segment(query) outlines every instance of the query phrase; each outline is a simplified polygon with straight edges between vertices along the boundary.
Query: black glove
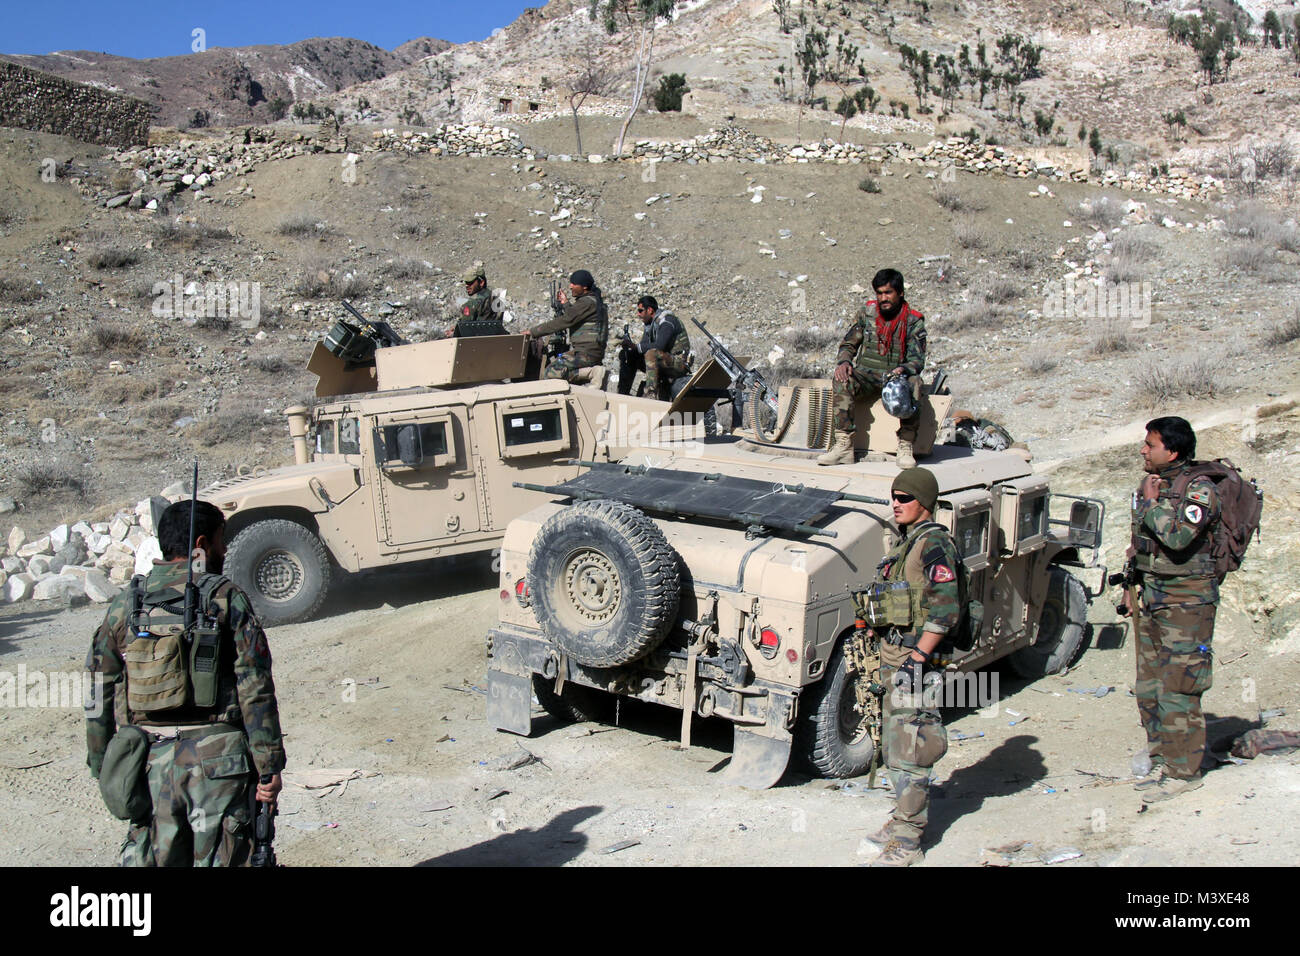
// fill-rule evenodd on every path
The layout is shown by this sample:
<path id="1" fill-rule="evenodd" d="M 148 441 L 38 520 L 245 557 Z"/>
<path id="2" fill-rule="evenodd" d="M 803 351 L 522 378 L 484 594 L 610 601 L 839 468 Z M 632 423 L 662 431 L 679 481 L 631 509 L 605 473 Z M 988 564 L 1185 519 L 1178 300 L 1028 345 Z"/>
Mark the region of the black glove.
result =
<path id="1" fill-rule="evenodd" d="M 904 694 L 911 694 L 920 690 L 922 683 L 922 673 L 923 663 L 910 656 L 896 670 L 892 680 L 894 689 Z"/>

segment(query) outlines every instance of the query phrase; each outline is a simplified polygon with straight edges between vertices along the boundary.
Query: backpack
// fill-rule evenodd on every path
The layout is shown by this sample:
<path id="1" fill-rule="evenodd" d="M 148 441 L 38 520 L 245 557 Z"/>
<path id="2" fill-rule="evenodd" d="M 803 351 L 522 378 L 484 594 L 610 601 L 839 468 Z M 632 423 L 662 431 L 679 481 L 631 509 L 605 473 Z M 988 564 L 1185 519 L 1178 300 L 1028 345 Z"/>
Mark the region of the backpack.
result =
<path id="1" fill-rule="evenodd" d="M 1211 550 L 1218 578 L 1221 582 L 1226 574 L 1239 569 L 1252 536 L 1258 538 L 1263 501 L 1263 496 L 1254 479 L 1244 479 L 1237 467 L 1228 459 L 1218 459 L 1211 461 L 1192 461 L 1170 488 L 1171 497 L 1177 497 L 1181 509 L 1189 485 L 1195 478 L 1207 478 L 1214 482 L 1221 504 L 1221 515 L 1213 529 Z"/>
<path id="2" fill-rule="evenodd" d="M 131 608 L 127 620 L 127 634 L 123 655 L 126 668 L 127 703 L 130 711 L 144 715 L 153 715 L 187 706 L 212 706 L 217 664 L 216 657 L 218 633 L 205 625 L 205 619 L 213 617 L 213 596 L 216 589 L 229 579 L 217 574 L 207 574 L 198 582 L 199 600 L 195 626 L 188 633 L 183 626 L 183 596 L 167 600 L 168 590 L 147 593 L 145 575 L 135 575 L 129 584 Z"/>

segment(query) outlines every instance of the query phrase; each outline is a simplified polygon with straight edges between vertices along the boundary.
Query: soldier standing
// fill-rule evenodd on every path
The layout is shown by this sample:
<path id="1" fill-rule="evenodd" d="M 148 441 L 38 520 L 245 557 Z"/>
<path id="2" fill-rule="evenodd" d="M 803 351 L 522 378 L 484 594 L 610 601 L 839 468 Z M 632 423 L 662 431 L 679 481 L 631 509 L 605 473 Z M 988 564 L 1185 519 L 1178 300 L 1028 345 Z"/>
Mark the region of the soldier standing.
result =
<path id="1" fill-rule="evenodd" d="M 924 317 L 904 301 L 904 277 L 895 269 L 882 269 L 873 277 L 872 285 L 876 298 L 864 303 L 839 345 L 833 387 L 835 412 L 834 441 L 831 448 L 817 460 L 822 465 L 852 463 L 854 459 L 853 438 L 855 430 L 854 403 L 858 397 L 872 403 L 880 398 L 885 382 L 892 377 L 905 374 L 910 380 L 914 399 L 920 397 L 920 375 L 925 365 L 926 337 Z M 902 469 L 916 466 L 911 443 L 916 439 L 920 418 L 919 410 L 899 423 L 897 462 Z"/>
<path id="2" fill-rule="evenodd" d="M 476 264 L 467 269 L 462 276 L 468 298 L 463 305 L 456 325 L 445 333 L 445 338 L 460 335 L 460 322 L 479 321 L 501 320 L 501 314 L 495 310 L 491 291 L 487 285 L 484 266 Z"/>
<path id="3" fill-rule="evenodd" d="M 1196 437 L 1189 423 L 1181 417 L 1161 417 L 1148 422 L 1141 450 L 1146 475 L 1133 497 L 1131 555 L 1139 586 L 1125 592 L 1125 603 L 1133 614 L 1137 656 L 1135 693 L 1152 763 L 1152 773 L 1136 785 L 1149 805 L 1201 787 L 1201 765 L 1205 749 L 1205 726 L 1200 697 L 1212 684 L 1211 642 L 1219 594 L 1219 579 L 1212 550 L 1214 527 L 1220 519 L 1221 502 L 1213 480 L 1201 477 L 1180 481 L 1195 453 Z"/>
<path id="4" fill-rule="evenodd" d="M 102 697 L 87 714 L 87 764 L 98 780 L 111 739 L 129 725 L 140 728 L 148 739 L 147 778 L 153 816 L 133 821 L 123 848 L 122 865 L 201 866 L 238 866 L 246 862 L 252 847 L 249 792 L 255 787 L 256 800 L 275 805 L 285 758 L 267 640 L 244 593 L 219 573 L 225 552 L 225 518 L 216 506 L 200 500 L 194 506 L 195 554 L 201 554 L 207 572 L 196 575 L 198 618 L 205 637 L 183 629 L 191 501 L 169 505 L 158 521 L 158 539 L 165 558 L 116 597 L 92 640 L 86 668 L 102 686 Z M 197 666 L 193 643 L 212 638 L 203 657 L 211 666 Z"/>
<path id="5" fill-rule="evenodd" d="M 645 328 L 639 344 L 626 337 L 622 340 L 619 358 L 619 393 L 628 395 L 637 371 L 645 372 L 645 392 L 647 396 L 667 401 L 671 396 L 671 383 L 687 373 L 690 350 L 689 338 L 681 321 L 668 310 L 660 310 L 656 297 L 645 295 L 638 300 L 636 311 Z"/>
<path id="6" fill-rule="evenodd" d="M 569 294 L 560 291 L 558 297 L 562 309 L 560 314 L 550 321 L 528 331 L 530 336 L 537 338 L 563 330 L 568 330 L 568 350 L 554 359 L 543 374 L 543 378 L 573 380 L 578 369 L 602 364 L 608 335 L 608 313 L 601 294 L 591 273 L 583 268 L 571 273 Z"/>
<path id="7" fill-rule="evenodd" d="M 938 484 L 932 472 L 916 467 L 899 472 L 891 487 L 892 508 L 900 537 L 879 566 L 874 583 L 865 595 L 873 607 L 873 619 L 884 622 L 868 633 L 868 639 L 880 641 L 883 758 L 898 800 L 890 821 L 866 840 L 882 849 L 872 866 L 907 866 L 924 860 L 921 842 L 928 815 L 930 770 L 947 751 L 947 734 L 938 708 L 943 676 L 939 670 L 924 671 L 935 651 L 960 620 L 959 569 L 955 544 L 946 529 L 932 520 L 938 497 Z"/>

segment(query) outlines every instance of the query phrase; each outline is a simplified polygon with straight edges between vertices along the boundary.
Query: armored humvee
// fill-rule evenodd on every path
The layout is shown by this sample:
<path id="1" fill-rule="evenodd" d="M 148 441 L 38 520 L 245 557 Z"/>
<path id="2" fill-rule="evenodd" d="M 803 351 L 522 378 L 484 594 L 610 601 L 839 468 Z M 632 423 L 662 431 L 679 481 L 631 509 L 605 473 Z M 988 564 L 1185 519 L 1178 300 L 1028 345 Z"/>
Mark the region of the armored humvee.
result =
<path id="1" fill-rule="evenodd" d="M 702 441 L 665 440 L 546 487 L 553 497 L 510 522 L 501 547 L 499 624 L 488 632 L 488 721 L 499 730 L 529 734 L 532 698 L 561 720 L 600 719 L 616 697 L 636 698 L 682 710 L 682 746 L 688 746 L 692 715 L 722 717 L 734 725 L 734 749 L 727 775 L 746 787 L 770 787 L 783 775 L 793 749 L 804 765 L 827 777 L 863 774 L 871 766 L 879 724 L 879 699 L 863 690 L 875 675 L 846 646 L 856 627 L 852 593 L 868 584 L 896 534 L 887 498 L 895 474 L 896 422 L 878 404 L 858 409 L 859 445 L 869 436 L 873 453 L 851 465 L 821 467 L 814 459 L 831 441 L 831 382 L 804 379 L 780 388 L 769 427 L 753 400 L 749 431 Z M 1047 478 L 1033 473 L 1027 452 L 982 450 L 936 442 L 952 405 L 950 394 L 925 394 L 916 449 L 942 490 L 934 518 L 952 531 L 970 578 L 969 597 L 983 603 L 982 621 L 968 651 L 945 651 L 948 684 L 1007 655 L 1016 671 L 1031 678 L 1061 671 L 1082 649 L 1088 604 L 1104 587 L 1105 568 L 1096 563 L 1105 506 L 1099 501 L 1051 494 Z M 710 358 L 672 404 L 679 413 L 711 399 L 728 378 Z M 1096 590 L 1087 590 L 1072 571 L 1101 572 Z"/>
<path id="2" fill-rule="evenodd" d="M 319 376 L 315 406 L 286 409 L 296 464 L 222 480 L 201 492 L 226 513 L 228 550 L 224 571 L 249 594 L 264 624 L 290 623 L 310 617 L 325 599 L 335 567 L 353 572 L 434 557 L 495 550 L 508 523 L 547 496 L 511 487 L 516 479 L 549 484 L 575 477 L 581 469 L 576 460 L 615 461 L 669 408 L 666 403 L 603 392 L 603 369 L 594 369 L 587 385 L 523 379 L 528 357 L 527 335 L 488 335 L 372 348 L 372 362 L 348 363 L 318 342 L 307 367 Z"/>

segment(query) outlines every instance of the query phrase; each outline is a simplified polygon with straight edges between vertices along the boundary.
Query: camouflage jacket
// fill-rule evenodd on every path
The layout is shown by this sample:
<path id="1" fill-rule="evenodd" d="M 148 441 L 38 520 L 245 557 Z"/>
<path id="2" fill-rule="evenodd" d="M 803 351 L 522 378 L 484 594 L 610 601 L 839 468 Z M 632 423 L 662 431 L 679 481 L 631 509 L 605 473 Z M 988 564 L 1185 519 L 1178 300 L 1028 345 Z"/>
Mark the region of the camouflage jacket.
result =
<path id="1" fill-rule="evenodd" d="M 837 353 L 836 364 L 844 362 L 853 363 L 869 380 L 883 384 L 883 374 L 901 366 L 910 377 L 918 376 L 924 368 L 927 344 L 924 316 L 912 308 L 904 300 L 899 307 L 906 326 L 906 335 L 904 339 L 895 338 L 886 354 L 881 355 L 877 338 L 876 321 L 878 312 L 876 300 L 870 300 L 859 309 L 852 324 L 842 339 Z"/>
<path id="2" fill-rule="evenodd" d="M 532 330 L 532 335 L 541 336 L 568 329 L 570 348 L 589 354 L 599 361 L 603 359 L 608 331 L 608 316 L 605 305 L 598 292 L 593 291 L 565 304 L 560 315 Z"/>
<path id="3" fill-rule="evenodd" d="M 655 350 L 676 356 L 684 356 L 690 353 L 689 337 L 681 321 L 672 312 L 660 309 L 656 314 L 653 320 L 647 324 L 638 350 L 643 353 Z"/>
<path id="4" fill-rule="evenodd" d="M 911 607 L 911 625 L 898 630 L 918 637 L 925 630 L 945 635 L 959 624 L 961 611 L 958 575 L 960 571 L 955 543 L 946 529 L 934 522 L 926 522 L 914 527 L 900 528 L 900 538 L 885 556 L 878 569 L 876 581 L 880 583 L 906 583 Z"/>
<path id="5" fill-rule="evenodd" d="M 167 711 L 165 722 L 153 714 L 148 722 L 127 710 L 125 650 L 132 589 L 124 588 L 109 606 L 105 618 L 94 634 L 85 666 L 91 675 L 102 679 L 102 698 L 97 701 L 97 717 L 87 711 L 87 762 L 94 776 L 98 776 L 105 750 L 120 722 L 146 726 L 150 723 L 181 724 L 223 722 L 243 729 L 259 774 L 276 774 L 285 767 L 285 757 L 267 639 L 245 594 L 229 581 L 216 587 L 209 606 L 216 617 L 221 636 L 218 693 L 216 707 L 204 709 L 189 706 Z M 188 571 L 185 561 L 156 564 L 145 581 L 146 595 L 169 589 L 182 596 Z"/>
<path id="6" fill-rule="evenodd" d="M 1152 501 L 1144 500 L 1139 489 L 1133 493 L 1131 508 L 1131 545 L 1136 567 L 1143 575 L 1143 602 L 1153 607 L 1175 604 L 1209 604 L 1218 601 L 1218 583 L 1212 551 L 1213 537 L 1212 530 L 1220 515 L 1221 503 L 1213 481 L 1203 478 L 1192 480 L 1181 500 L 1172 495 L 1172 486 L 1187 465 L 1177 462 L 1158 473 L 1162 483 L 1157 498 Z"/>
<path id="7" fill-rule="evenodd" d="M 500 317 L 493 307 L 492 295 L 491 290 L 486 287 L 468 298 L 462 307 L 462 315 L 458 321 L 475 320 L 492 320 Z"/>

